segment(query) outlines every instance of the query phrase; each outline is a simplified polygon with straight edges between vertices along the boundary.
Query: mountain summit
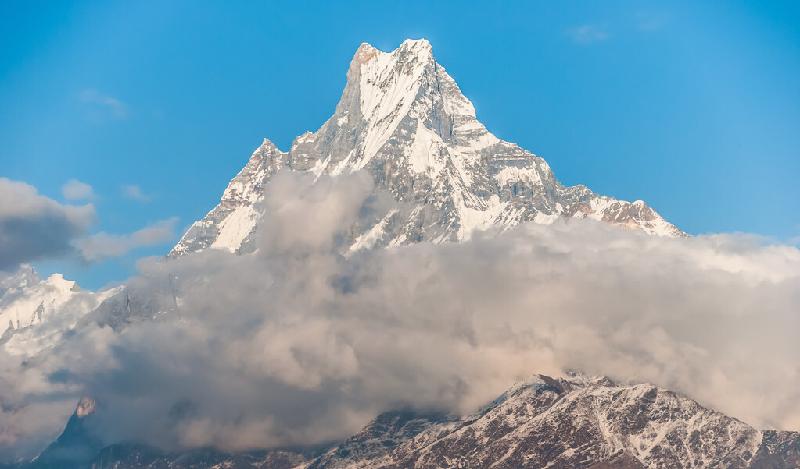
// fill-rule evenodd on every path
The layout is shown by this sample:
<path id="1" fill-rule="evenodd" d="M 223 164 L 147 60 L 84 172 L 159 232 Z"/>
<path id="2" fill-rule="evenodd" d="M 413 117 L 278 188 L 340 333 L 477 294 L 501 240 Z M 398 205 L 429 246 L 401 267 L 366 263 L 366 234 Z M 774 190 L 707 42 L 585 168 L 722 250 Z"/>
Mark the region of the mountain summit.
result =
<path id="1" fill-rule="evenodd" d="M 390 212 L 353 235 L 351 249 L 398 245 L 422 241 L 439 242 L 467 240 L 475 230 L 493 228 L 504 230 L 523 222 L 550 223 L 558 217 L 593 218 L 656 235 L 675 237 L 685 235 L 642 201 L 626 202 L 595 194 L 585 186 L 564 186 L 557 181 L 545 160 L 516 145 L 497 138 L 476 118 L 475 109 L 446 70 L 436 62 L 429 41 L 424 39 L 404 41 L 394 52 L 383 52 L 365 43 L 358 48 L 347 71 L 347 83 L 333 115 L 315 133 L 307 132 L 296 138 L 286 153 L 266 139 L 255 151 L 244 168 L 229 184 L 219 204 L 188 230 L 170 254 L 175 256 L 212 247 L 242 253 L 253 249 L 254 232 L 261 216 L 257 206 L 263 199 L 265 185 L 278 170 L 285 169 L 321 175 L 339 175 L 364 170 L 373 176 L 377 189 L 390 193 L 404 207 Z"/>

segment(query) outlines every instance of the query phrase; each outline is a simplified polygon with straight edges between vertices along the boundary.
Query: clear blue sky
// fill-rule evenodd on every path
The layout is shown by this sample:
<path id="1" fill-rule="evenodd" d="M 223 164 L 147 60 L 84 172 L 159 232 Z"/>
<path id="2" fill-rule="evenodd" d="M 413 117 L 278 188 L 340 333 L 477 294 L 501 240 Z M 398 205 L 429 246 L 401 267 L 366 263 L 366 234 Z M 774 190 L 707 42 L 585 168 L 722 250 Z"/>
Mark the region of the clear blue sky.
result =
<path id="1" fill-rule="evenodd" d="M 99 220 L 94 229 L 123 234 L 176 215 L 181 229 L 213 207 L 225 186 L 264 136 L 286 149 L 295 135 L 317 128 L 332 112 L 341 92 L 349 60 L 362 41 L 390 51 L 406 37 L 430 39 L 436 56 L 475 104 L 480 119 L 499 137 L 516 142 L 546 158 L 562 183 L 585 183 L 595 191 L 626 199 L 645 199 L 671 221 L 690 233 L 747 231 L 787 240 L 800 235 L 800 2 L 525 2 L 299 2 L 158 1 L 3 1 L 0 10 L 0 175 L 28 182 L 50 197 L 61 199 L 61 186 L 71 177 L 93 185 Z M 60 269 L 90 288 L 128 277 L 138 256 L 166 253 L 171 242 L 91 266 L 67 262 L 40 264 L 42 270 Z M 122 197 L 120 186 L 135 183 L 151 201 L 143 202 Z"/>

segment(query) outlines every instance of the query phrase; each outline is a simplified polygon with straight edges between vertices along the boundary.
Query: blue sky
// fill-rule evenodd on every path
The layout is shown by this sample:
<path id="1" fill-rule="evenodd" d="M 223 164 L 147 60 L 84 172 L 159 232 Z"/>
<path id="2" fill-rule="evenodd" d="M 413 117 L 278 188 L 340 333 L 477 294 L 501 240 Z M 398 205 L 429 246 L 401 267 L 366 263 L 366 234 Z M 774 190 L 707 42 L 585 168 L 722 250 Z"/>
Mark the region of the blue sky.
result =
<path id="1" fill-rule="evenodd" d="M 31 183 L 47 196 L 63 201 L 62 186 L 71 178 L 91 184 L 98 219 L 92 230 L 123 234 L 177 216 L 177 232 L 213 207 L 227 183 L 265 136 L 285 150 L 295 135 L 317 128 L 332 112 L 342 90 L 348 62 L 361 41 L 389 51 L 407 37 L 430 39 L 436 55 L 475 105 L 480 119 L 499 137 L 516 142 L 547 159 L 562 183 L 585 183 L 595 191 L 626 199 L 645 199 L 669 220 L 690 233 L 746 231 L 786 240 L 797 239 L 800 227 L 800 2 L 389 2 L 9 1 L 0 5 L 0 176 Z M 89 288 L 124 279 L 134 271 L 137 257 L 166 253 L 174 239 L 120 257 L 90 264 L 67 260 L 38 264 L 42 271 L 60 270 Z M 140 198 L 124 187 L 134 185 L 140 190 Z"/>

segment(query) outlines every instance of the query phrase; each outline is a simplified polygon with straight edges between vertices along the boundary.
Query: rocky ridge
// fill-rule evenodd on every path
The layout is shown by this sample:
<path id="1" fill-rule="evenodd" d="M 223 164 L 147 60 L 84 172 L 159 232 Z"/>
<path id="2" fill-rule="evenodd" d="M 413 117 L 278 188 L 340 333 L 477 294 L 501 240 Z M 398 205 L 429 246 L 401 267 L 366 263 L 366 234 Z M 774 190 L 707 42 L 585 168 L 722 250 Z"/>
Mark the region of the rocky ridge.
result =
<path id="1" fill-rule="evenodd" d="M 426 468 L 729 468 L 800 468 L 800 432 L 758 431 L 740 421 L 704 407 L 685 396 L 647 384 L 618 384 L 608 378 L 570 374 L 561 378 L 537 375 L 513 386 L 495 400 L 473 415 L 459 417 L 431 411 L 400 410 L 381 414 L 358 434 L 328 448 L 280 449 L 232 454 L 207 449 L 168 453 L 138 445 L 117 444 L 98 450 L 96 442 L 78 422 L 91 416 L 76 413 L 59 441 L 72 441 L 79 449 L 95 448 L 95 454 L 74 467 L 129 469 L 138 468 L 225 468 L 300 469 L 347 468 L 375 469 Z M 45 458 L 24 467 L 44 467 L 42 461 L 54 462 L 50 453 L 56 450 L 64 452 L 65 447 L 55 444 Z"/>

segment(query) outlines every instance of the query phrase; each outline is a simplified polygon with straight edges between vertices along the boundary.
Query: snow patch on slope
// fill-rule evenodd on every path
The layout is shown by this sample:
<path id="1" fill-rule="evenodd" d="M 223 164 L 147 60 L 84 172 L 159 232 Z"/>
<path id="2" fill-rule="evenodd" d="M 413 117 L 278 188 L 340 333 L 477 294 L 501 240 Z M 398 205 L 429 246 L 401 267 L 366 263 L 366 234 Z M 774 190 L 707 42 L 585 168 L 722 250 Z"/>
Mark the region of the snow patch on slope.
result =
<path id="1" fill-rule="evenodd" d="M 454 199 L 459 216 L 460 226 L 457 235 L 457 240 L 462 241 L 469 240 L 475 231 L 481 231 L 490 228 L 507 207 L 508 202 L 501 202 L 497 195 L 492 195 L 488 199 L 485 207 L 479 208 L 473 208 L 466 205 L 463 197 L 454 197 Z"/>
<path id="2" fill-rule="evenodd" d="M 414 171 L 418 173 L 423 173 L 428 172 L 437 173 L 444 169 L 444 162 L 440 159 L 438 150 L 443 142 L 437 134 L 424 126 L 420 120 L 417 120 L 417 130 L 415 134 L 413 143 L 407 151 L 409 164 Z"/>
<path id="3" fill-rule="evenodd" d="M 355 252 L 364 249 L 371 249 L 378 241 L 382 239 L 385 234 L 386 227 L 392 218 L 399 211 L 396 209 L 391 209 L 382 219 L 366 232 L 356 238 L 350 248 L 350 252 Z"/>
<path id="4" fill-rule="evenodd" d="M 244 240 L 254 229 L 260 216 L 258 211 L 251 205 L 243 205 L 234 209 L 221 223 L 219 227 L 219 235 L 210 247 L 214 249 L 221 249 L 235 252 L 242 244 Z"/>

